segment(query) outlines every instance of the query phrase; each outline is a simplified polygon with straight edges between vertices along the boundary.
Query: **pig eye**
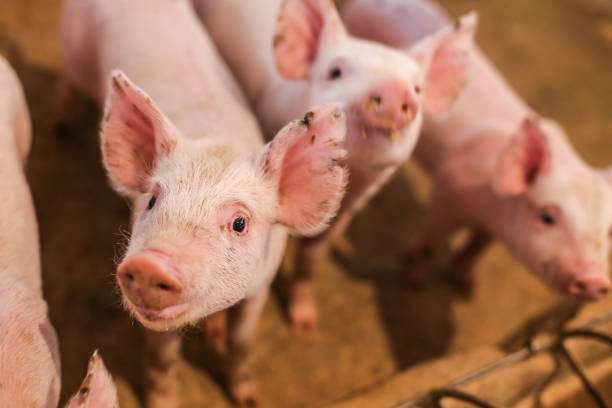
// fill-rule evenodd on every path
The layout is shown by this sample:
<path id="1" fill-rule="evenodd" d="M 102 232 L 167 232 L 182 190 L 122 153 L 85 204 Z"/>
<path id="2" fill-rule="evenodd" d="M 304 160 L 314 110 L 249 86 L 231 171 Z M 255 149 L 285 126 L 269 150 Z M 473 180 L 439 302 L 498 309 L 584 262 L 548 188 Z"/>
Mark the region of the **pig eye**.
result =
<path id="1" fill-rule="evenodd" d="M 329 80 L 334 80 L 340 78 L 342 75 L 342 71 L 340 68 L 336 67 L 335 67 L 330 70 L 328 77 Z"/>
<path id="2" fill-rule="evenodd" d="M 421 87 L 419 85 L 415 85 L 414 88 L 416 94 L 420 94 L 421 92 Z"/>
<path id="3" fill-rule="evenodd" d="M 147 207 L 148 210 L 151 210 L 154 206 L 156 202 L 156 196 L 152 196 L 149 201 Z"/>
<path id="4" fill-rule="evenodd" d="M 239 234 L 243 234 L 246 232 L 247 228 L 247 219 L 243 216 L 241 215 L 234 218 L 231 224 L 231 229 L 235 232 Z"/>
<path id="5" fill-rule="evenodd" d="M 556 222 L 556 218 L 551 212 L 547 210 L 543 210 L 540 214 L 540 219 L 543 224 L 551 226 L 555 224 Z"/>

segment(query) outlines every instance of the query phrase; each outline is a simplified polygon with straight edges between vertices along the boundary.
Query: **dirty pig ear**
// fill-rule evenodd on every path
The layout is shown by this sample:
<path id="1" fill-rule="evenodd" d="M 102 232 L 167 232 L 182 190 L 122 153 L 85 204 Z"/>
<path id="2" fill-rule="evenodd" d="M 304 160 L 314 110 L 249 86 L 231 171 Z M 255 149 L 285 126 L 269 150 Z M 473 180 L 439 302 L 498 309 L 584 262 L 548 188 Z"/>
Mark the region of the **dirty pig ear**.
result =
<path id="1" fill-rule="evenodd" d="M 346 32 L 336 9 L 331 0 L 284 0 L 279 11 L 276 31 L 273 44 L 277 69 L 281 76 L 290 79 L 304 79 L 308 77 L 312 65 L 316 59 L 318 52 L 324 47 L 337 41 L 345 36 Z"/>
<path id="2" fill-rule="evenodd" d="M 111 181 L 117 191 L 127 196 L 131 197 L 140 192 L 145 192 L 148 186 L 148 179 L 157 162 L 161 155 L 167 154 L 174 149 L 178 141 L 178 132 L 169 121 L 159 110 L 148 96 L 135 85 L 120 71 L 113 71 L 109 87 L 109 95 L 107 99 L 104 116 L 101 127 L 101 146 L 104 165 Z"/>
<path id="3" fill-rule="evenodd" d="M 88 407 L 92 406 L 108 408 L 119 408 L 116 387 L 97 350 L 96 349 L 90 359 L 86 376 L 77 392 L 71 397 L 66 406 L 68 408 Z"/>
<path id="4" fill-rule="evenodd" d="M 525 193 L 530 186 L 534 183 L 538 176 L 548 170 L 550 154 L 547 139 L 539 120 L 531 119 L 525 119 L 519 129 L 510 142 L 508 146 L 504 149 L 499 157 L 493 180 L 494 190 L 500 195 L 519 195 Z"/>
<path id="5" fill-rule="evenodd" d="M 264 178 L 270 180 L 277 186 L 278 194 L 277 221 L 288 227 L 298 234 L 311 235 L 321 231 L 336 214 L 343 196 L 347 177 L 347 171 L 343 164 L 346 153 L 342 146 L 346 131 L 346 122 L 342 109 L 336 104 L 328 104 L 308 112 L 302 120 L 292 122 L 285 126 L 266 147 L 259 159 L 259 166 Z"/>
<path id="6" fill-rule="evenodd" d="M 470 55 L 474 48 L 474 38 L 478 20 L 477 12 L 472 12 L 459 18 L 453 27 L 447 26 L 430 35 L 413 46 L 409 52 L 420 64 L 424 72 L 424 94 L 423 101 L 425 110 L 432 115 L 440 115 L 450 108 L 465 86 L 468 79 L 468 72 Z"/>

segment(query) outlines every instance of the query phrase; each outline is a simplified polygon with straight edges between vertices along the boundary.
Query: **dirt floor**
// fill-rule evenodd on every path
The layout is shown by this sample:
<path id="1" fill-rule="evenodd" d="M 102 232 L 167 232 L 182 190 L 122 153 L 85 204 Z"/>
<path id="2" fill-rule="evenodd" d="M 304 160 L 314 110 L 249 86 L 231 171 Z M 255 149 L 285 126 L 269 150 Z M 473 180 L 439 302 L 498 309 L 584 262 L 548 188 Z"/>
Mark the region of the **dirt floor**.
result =
<path id="1" fill-rule="evenodd" d="M 523 322 L 560 302 L 499 245 L 492 246 L 477 264 L 478 289 L 470 300 L 458 296 L 444 274 L 434 274 L 425 289 L 413 294 L 398 284 L 401 272 L 395 262 L 403 232 L 415 227 L 422 212 L 421 206 L 428 184 L 415 165 L 409 162 L 357 219 L 320 270 L 318 281 L 321 316 L 319 331 L 308 336 L 292 332 L 286 324 L 279 297 L 271 297 L 257 333 L 257 370 L 266 407 L 317 407 L 381 381 L 401 369 L 432 358 L 502 341 L 520 328 Z M 71 136 L 54 134 L 51 127 L 55 87 L 61 72 L 57 40 L 60 0 L 2 0 L 0 7 L 0 52 L 11 60 L 23 82 L 31 110 L 34 129 L 34 142 L 28 171 L 40 223 L 45 294 L 61 346 L 63 383 L 62 402 L 80 384 L 90 353 L 98 347 L 118 384 L 122 408 L 139 406 L 139 370 L 142 346 L 142 330 L 121 308 L 113 278 L 114 262 L 120 251 L 121 234 L 129 228 L 127 204 L 109 188 L 101 166 L 96 134 L 98 113 L 84 103 L 84 115 L 74 113 L 80 132 Z M 521 94 L 540 113 L 557 119 L 565 126 L 578 151 L 594 166 L 604 166 L 612 162 L 612 5 L 608 0 L 517 0 L 511 1 L 443 0 L 453 15 L 476 8 L 482 17 L 477 41 Z M 194 331 L 185 333 L 185 361 L 181 369 L 184 407 L 231 407 L 224 393 L 213 352 L 203 345 Z"/>

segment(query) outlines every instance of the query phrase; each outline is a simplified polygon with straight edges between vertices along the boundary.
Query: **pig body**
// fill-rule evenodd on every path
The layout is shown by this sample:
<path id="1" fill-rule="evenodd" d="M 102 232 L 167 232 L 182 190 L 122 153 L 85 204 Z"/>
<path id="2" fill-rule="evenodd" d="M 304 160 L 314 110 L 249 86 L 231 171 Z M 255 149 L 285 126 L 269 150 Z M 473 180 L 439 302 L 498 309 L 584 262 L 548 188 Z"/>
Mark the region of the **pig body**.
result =
<path id="1" fill-rule="evenodd" d="M 266 135 L 272 135 L 282 124 L 309 105 L 335 101 L 342 103 L 348 120 L 348 130 L 345 142 L 350 179 L 340 210 L 329 229 L 316 236 L 299 240 L 293 278 L 289 288 L 289 317 L 295 327 L 307 329 L 315 326 L 316 312 L 310 278 L 321 257 L 325 255 L 333 238 L 343 232 L 355 213 L 360 210 L 411 154 L 421 126 L 423 106 L 443 110 L 454 99 L 461 89 L 462 70 L 460 66 L 449 66 L 447 56 L 457 50 L 469 48 L 475 25 L 475 17 L 466 18 L 454 31 L 449 26 L 414 48 L 409 57 L 383 46 L 351 37 L 346 33 L 332 2 L 328 0 L 269 0 L 253 2 L 234 0 L 193 0 L 197 11 L 225 59 L 241 83 L 262 124 Z M 436 68 L 445 69 L 446 84 L 435 75 Z"/>
<path id="2" fill-rule="evenodd" d="M 193 13 L 188 0 L 74 0 L 67 3 L 63 20 L 62 41 L 67 81 L 96 99 L 101 106 L 107 101 L 100 135 L 104 162 L 114 188 L 133 202 L 132 235 L 122 263 L 118 266 L 117 279 L 124 296 L 125 307 L 146 327 L 163 333 L 148 332 L 147 374 L 148 406 L 172 407 L 179 404 L 177 367 L 180 339 L 174 330 L 238 303 L 230 334 L 230 352 L 240 350 L 240 357 L 230 368 L 230 389 L 237 400 L 252 398 L 252 379 L 247 374 L 245 351 L 283 253 L 288 230 L 298 233 L 317 233 L 335 213 L 344 190 L 345 171 L 340 162 L 344 153 L 339 144 L 345 135 L 344 118 L 336 106 L 328 105 L 311 111 L 305 120 L 288 124 L 267 146 L 241 92 Z"/>
<path id="3" fill-rule="evenodd" d="M 0 334 L 0 407 L 44 407 L 55 408 L 58 402 L 61 383 L 59 354 L 56 334 L 48 318 L 47 305 L 43 298 L 37 225 L 30 192 L 27 184 L 23 167 L 30 147 L 31 138 L 30 121 L 22 89 L 15 74 L 4 59 L 0 57 L 0 157 L 0 191 L 4 192 L 0 205 Z"/>
<path id="4" fill-rule="evenodd" d="M 476 50 L 470 57 L 468 85 L 453 108 L 444 117 L 426 112 L 421 139 L 414 154 L 434 178 L 435 186 L 430 206 L 419 241 L 407 254 L 412 283 L 421 283 L 425 267 L 424 260 L 434 247 L 446 241 L 455 230 L 466 225 L 473 228 L 473 239 L 457 257 L 456 271 L 468 290 L 472 287 L 471 267 L 476 257 L 492 237 L 500 239 L 549 286 L 566 295 L 587 300 L 599 299 L 607 293 L 609 286 L 607 259 L 609 247 L 609 234 L 612 223 L 612 197 L 607 174 L 589 167 L 574 151 L 561 127 L 552 121 L 538 118 L 529 106 L 515 93 L 480 50 Z M 356 35 L 407 50 L 415 42 L 449 22 L 449 18 L 435 3 L 425 0 L 352 0 L 343 11 L 343 18 L 349 29 Z"/>

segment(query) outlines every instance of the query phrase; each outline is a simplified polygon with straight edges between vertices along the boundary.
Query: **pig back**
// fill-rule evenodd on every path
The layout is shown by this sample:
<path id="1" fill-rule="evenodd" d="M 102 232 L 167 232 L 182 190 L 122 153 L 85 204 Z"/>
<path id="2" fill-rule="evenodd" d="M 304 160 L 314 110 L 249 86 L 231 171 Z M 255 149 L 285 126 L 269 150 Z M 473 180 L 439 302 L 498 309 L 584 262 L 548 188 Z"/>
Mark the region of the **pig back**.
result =
<path id="1" fill-rule="evenodd" d="M 72 74 L 69 68 L 66 72 L 76 78 L 78 83 L 86 82 L 81 77 L 90 75 L 97 91 L 89 92 L 101 105 L 107 92 L 110 73 L 115 69 L 120 69 L 152 98 L 159 108 L 177 127 L 185 137 L 195 139 L 201 138 L 240 139 L 242 146 L 249 150 L 260 147 L 262 140 L 256 120 L 247 107 L 247 103 L 238 86 L 195 16 L 189 0 L 131 0 L 127 2 L 116 0 L 73 0 L 68 6 L 64 20 L 64 51 L 67 65 L 77 65 L 80 55 L 86 55 L 89 49 L 95 50 L 92 60 L 98 66 L 77 68 L 78 73 Z M 95 35 L 89 34 L 91 45 L 84 41 L 73 41 L 69 26 L 78 24 L 93 28 Z M 71 51 L 71 46 L 79 49 Z M 83 18 L 90 21 L 83 23 Z"/>

